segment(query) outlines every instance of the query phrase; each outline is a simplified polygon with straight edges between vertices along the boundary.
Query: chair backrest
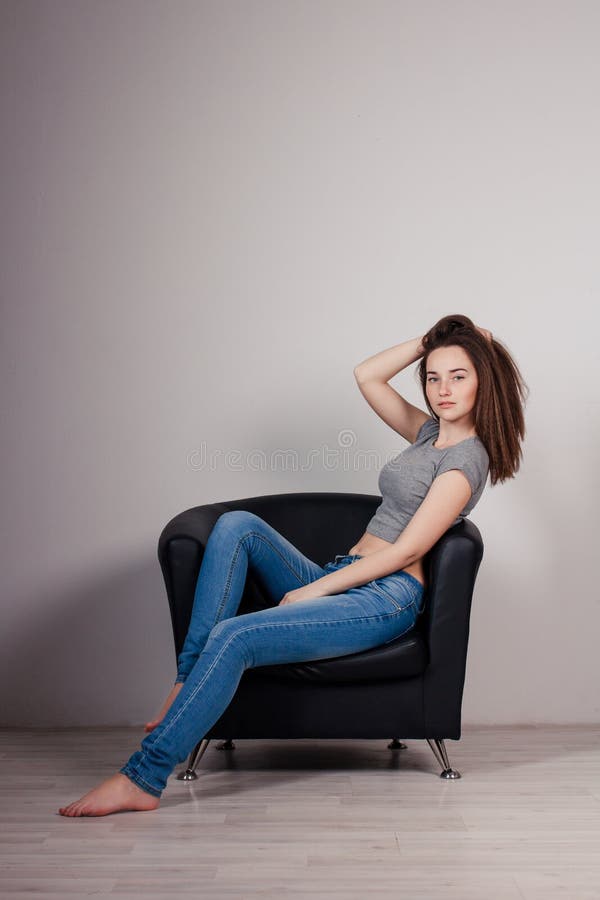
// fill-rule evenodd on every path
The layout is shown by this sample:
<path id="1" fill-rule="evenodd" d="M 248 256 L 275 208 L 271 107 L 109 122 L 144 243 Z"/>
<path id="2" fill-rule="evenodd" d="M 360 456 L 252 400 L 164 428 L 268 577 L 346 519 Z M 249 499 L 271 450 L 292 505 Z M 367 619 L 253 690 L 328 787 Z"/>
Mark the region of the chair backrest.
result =
<path id="1" fill-rule="evenodd" d="M 159 540 L 158 555 L 166 585 L 172 616 L 176 648 L 182 645 L 191 613 L 195 583 L 206 541 L 218 517 L 230 509 L 244 509 L 258 515 L 278 530 L 300 550 L 321 565 L 341 553 L 346 553 L 357 540 L 381 502 L 380 495 L 336 492 L 298 492 L 237 499 L 192 508 L 178 514 L 165 526 Z M 433 655 L 443 660 L 449 642 L 457 641 L 466 654 L 471 599 L 477 570 L 483 554 L 483 543 L 477 526 L 466 518 L 449 529 L 429 552 L 425 561 L 428 580 L 425 610 L 418 623 Z"/>

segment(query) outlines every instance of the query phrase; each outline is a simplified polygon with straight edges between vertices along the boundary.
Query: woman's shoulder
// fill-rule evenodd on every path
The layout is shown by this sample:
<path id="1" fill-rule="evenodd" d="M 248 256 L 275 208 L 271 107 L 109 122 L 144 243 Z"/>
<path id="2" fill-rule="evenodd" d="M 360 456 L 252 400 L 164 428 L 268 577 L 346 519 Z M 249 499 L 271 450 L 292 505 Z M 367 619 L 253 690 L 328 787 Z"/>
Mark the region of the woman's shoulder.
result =
<path id="1" fill-rule="evenodd" d="M 439 421 L 430 416 L 422 424 L 418 432 L 415 440 L 415 444 L 422 442 L 439 433 Z"/>
<path id="2" fill-rule="evenodd" d="M 445 449 L 444 458 L 471 459 L 478 462 L 482 466 L 489 466 L 489 457 L 485 445 L 478 435 L 473 435 Z"/>
<path id="3" fill-rule="evenodd" d="M 486 448 L 483 442 L 480 437 L 476 435 L 473 442 L 476 451 L 480 456 L 484 458 L 487 464 L 489 464 L 489 456 Z"/>

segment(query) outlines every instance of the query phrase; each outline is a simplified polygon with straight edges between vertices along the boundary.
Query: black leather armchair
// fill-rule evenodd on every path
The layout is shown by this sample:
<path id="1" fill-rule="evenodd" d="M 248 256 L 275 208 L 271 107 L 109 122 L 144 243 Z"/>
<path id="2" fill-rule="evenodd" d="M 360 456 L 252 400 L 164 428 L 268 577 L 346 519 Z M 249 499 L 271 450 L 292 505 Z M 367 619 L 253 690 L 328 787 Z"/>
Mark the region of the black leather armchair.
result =
<path id="1" fill-rule="evenodd" d="M 367 651 L 319 661 L 257 667 L 245 671 L 232 702 L 191 754 L 187 770 L 177 777 L 186 780 L 195 779 L 195 768 L 211 739 L 224 739 L 219 749 L 234 749 L 232 738 L 265 739 L 294 738 L 379 739 L 397 735 L 411 739 L 426 739 L 442 769 L 441 778 L 460 778 L 460 774 L 450 767 L 444 739 L 460 740 L 462 698 L 466 666 L 471 602 L 476 577 L 483 553 L 483 542 L 478 527 L 467 519 L 451 527 L 428 553 L 425 562 L 428 584 L 424 610 L 414 629 L 394 641 Z M 260 516 L 320 565 L 347 551 L 356 542 L 381 501 L 381 496 L 353 493 L 307 492 L 268 495 L 197 506 L 178 514 L 166 525 L 159 539 L 158 555 L 166 586 L 173 627 L 176 655 L 181 651 L 191 615 L 195 586 L 206 541 L 218 517 L 227 510 L 244 509 Z M 250 570 L 238 613 L 245 613 L 268 606 Z M 387 747 L 391 749 L 406 749 L 396 736 Z"/>

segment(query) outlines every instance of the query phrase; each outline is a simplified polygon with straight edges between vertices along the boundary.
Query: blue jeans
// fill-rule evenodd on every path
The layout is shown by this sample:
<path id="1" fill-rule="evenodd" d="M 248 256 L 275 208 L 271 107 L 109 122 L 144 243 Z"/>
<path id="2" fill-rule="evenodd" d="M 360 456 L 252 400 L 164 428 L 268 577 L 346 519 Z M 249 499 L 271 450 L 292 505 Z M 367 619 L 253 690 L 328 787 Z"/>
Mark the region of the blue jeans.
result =
<path id="1" fill-rule="evenodd" d="M 253 513 L 237 510 L 222 514 L 211 531 L 199 571 L 188 633 L 178 660 L 176 683 L 185 683 L 160 724 L 144 740 L 120 771 L 145 791 L 159 798 L 174 767 L 185 759 L 228 707 L 246 668 L 330 658 L 356 653 L 390 642 L 411 629 L 424 606 L 424 588 L 416 578 L 401 570 L 343 593 L 278 605 L 285 593 L 308 584 L 362 557 L 338 555 L 323 567 L 307 558 L 277 531 Z M 249 568 L 272 607 L 236 616 L 244 587 Z"/>

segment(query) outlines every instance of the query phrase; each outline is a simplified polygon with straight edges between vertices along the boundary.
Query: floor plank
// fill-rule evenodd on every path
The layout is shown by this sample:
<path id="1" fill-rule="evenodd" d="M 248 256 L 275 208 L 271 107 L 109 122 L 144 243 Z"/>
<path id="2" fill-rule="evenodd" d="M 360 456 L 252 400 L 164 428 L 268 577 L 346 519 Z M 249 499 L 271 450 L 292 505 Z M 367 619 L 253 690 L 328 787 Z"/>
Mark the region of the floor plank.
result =
<path id="1" fill-rule="evenodd" d="M 220 751 L 213 741 L 201 760 L 198 781 L 184 784 L 172 776 L 157 811 L 65 820 L 56 810 L 118 769 L 143 737 L 141 728 L 5 730 L 0 732 L 0 886 L 1 898 L 86 896 L 172 898 L 202 895 L 212 899 L 303 898 L 330 900 L 403 897 L 422 900 L 600 900 L 600 726 L 523 726 L 519 727 L 464 727 L 461 741 L 446 742 L 451 764 L 464 777 L 449 782 L 438 778 L 438 765 L 426 742 L 405 740 L 408 750 L 388 751 L 386 741 L 236 741 L 236 750 Z"/>

